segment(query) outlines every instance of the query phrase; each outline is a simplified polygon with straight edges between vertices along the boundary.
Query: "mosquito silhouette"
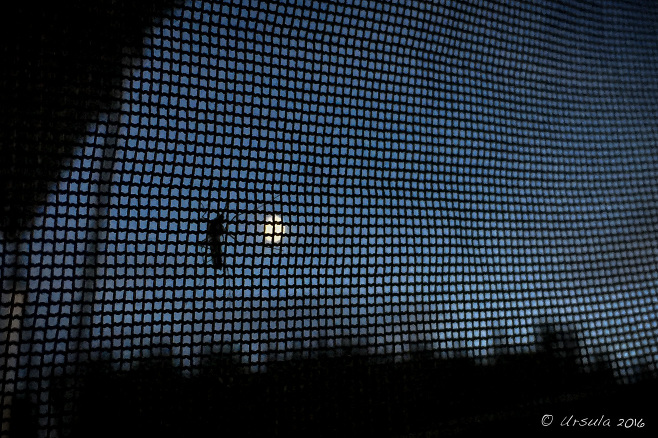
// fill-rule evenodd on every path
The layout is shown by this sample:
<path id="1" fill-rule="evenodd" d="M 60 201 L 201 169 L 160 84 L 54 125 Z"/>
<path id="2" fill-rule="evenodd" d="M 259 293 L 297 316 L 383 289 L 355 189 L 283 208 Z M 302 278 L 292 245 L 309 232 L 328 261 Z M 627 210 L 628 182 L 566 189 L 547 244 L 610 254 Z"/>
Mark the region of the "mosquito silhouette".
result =
<path id="1" fill-rule="evenodd" d="M 241 219 L 251 213 L 247 212 L 234 214 L 229 218 L 224 211 L 216 211 L 208 215 L 207 224 L 206 235 L 204 243 L 208 250 L 213 267 L 220 272 L 226 271 L 228 267 L 227 261 L 228 245 L 237 243 L 237 232 L 230 230 L 238 225 Z M 264 215 L 265 219 L 261 221 L 247 221 L 245 225 L 255 225 L 260 224 L 261 228 L 259 231 L 263 242 L 262 243 L 270 247 L 272 251 L 279 252 L 281 242 L 288 229 L 283 223 L 281 215 L 272 213 Z M 255 211 L 259 213 L 263 206 L 258 206 Z"/>
<path id="2" fill-rule="evenodd" d="M 226 268 L 226 244 L 228 233 L 229 235 L 227 220 L 224 213 L 218 212 L 215 216 L 208 221 L 206 240 L 206 244 L 209 250 L 213 266 L 218 270 L 223 272 Z M 230 233 L 234 238 L 235 234 Z"/>

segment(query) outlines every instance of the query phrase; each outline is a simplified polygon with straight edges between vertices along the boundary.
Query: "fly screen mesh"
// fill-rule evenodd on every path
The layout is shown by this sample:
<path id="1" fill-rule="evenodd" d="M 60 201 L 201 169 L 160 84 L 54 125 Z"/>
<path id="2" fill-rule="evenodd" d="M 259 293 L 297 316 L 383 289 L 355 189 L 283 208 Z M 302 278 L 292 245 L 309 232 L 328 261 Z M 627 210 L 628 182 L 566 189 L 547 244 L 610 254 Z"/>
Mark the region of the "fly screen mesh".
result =
<path id="1" fill-rule="evenodd" d="M 540 432 L 543 414 L 597 418 L 643 417 L 647 429 L 655 423 L 631 393 L 656 386 L 657 335 L 658 93 L 658 6 L 651 1 L 336 1 L 114 1 L 15 5 L 3 18 L 1 95 L 2 246 L 2 436 L 194 436 L 209 427 L 220 436 L 391 436 L 483 430 L 499 425 Z"/>

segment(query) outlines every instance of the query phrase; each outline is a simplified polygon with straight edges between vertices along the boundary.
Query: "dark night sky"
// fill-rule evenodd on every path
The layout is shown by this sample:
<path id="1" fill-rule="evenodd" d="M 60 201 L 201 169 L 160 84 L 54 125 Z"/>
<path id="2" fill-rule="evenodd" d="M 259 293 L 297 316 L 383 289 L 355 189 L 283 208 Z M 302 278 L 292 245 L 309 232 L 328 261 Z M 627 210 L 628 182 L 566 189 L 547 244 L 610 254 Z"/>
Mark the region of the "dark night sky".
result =
<path id="1" fill-rule="evenodd" d="M 244 361 L 253 365 L 291 357 L 295 348 L 310 356 L 319 348 L 360 343 L 370 354 L 402 354 L 423 345 L 445 358 L 465 350 L 470 357 L 485 358 L 503 343 L 517 353 L 533 350 L 539 324 L 548 322 L 576 329 L 585 357 L 608 356 L 621 376 L 656 359 L 656 185 L 657 19 L 633 3 L 596 2 L 563 6 L 531 2 L 506 6 L 487 3 L 486 13 L 462 2 L 381 4 L 376 2 L 274 4 L 234 1 L 221 4 L 193 2 L 158 21 L 145 33 L 142 57 L 125 57 L 122 90 L 114 108 L 87 126 L 87 134 L 52 188 L 26 244 L 33 257 L 24 325 L 32 351 L 45 351 L 43 366 L 64 362 L 84 287 L 92 316 L 81 336 L 91 336 L 91 349 L 102 348 L 122 367 L 160 348 L 169 349 L 184 366 L 227 343 L 244 353 Z M 202 244 L 209 219 L 221 210 L 231 218 L 227 268 L 219 273 Z M 279 243 L 264 243 L 263 221 L 276 214 L 287 229 Z M 98 218 L 99 234 L 92 233 L 89 216 Z M 98 245 L 98 258 L 89 259 L 88 245 Z M 97 212 L 90 207 L 96 200 L 108 207 Z"/>

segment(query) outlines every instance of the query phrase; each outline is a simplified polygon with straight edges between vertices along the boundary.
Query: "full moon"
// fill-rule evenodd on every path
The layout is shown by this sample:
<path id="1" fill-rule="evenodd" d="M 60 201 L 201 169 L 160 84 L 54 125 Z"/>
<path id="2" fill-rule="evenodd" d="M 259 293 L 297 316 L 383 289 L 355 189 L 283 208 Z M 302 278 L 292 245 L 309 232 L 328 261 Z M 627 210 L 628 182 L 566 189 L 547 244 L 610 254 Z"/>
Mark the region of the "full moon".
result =
<path id="1" fill-rule="evenodd" d="M 264 239 L 265 243 L 272 244 L 276 244 L 280 243 L 283 238 L 283 235 L 287 232 L 287 227 L 283 223 L 282 216 L 274 214 L 276 215 L 268 215 L 266 218 L 264 228 Z"/>

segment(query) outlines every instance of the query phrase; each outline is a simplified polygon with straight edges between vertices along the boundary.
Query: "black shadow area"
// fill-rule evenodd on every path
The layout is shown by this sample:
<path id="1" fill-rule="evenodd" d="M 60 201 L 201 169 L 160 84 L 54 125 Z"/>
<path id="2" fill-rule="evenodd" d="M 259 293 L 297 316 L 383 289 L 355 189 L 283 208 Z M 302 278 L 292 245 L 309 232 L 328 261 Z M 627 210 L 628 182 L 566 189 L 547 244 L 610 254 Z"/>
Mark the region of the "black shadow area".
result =
<path id="1" fill-rule="evenodd" d="M 0 157 L 0 230 L 10 236 L 29 225 L 36 205 L 42 202 L 48 186 L 72 152 L 87 123 L 95 120 L 98 112 L 110 107 L 115 97 L 126 55 L 139 54 L 145 27 L 165 10 L 176 4 L 176 0 L 101 0 L 95 1 L 75 0 L 49 1 L 4 2 L 0 16 Z"/>
<path id="2" fill-rule="evenodd" d="M 206 358 L 204 365 L 194 377 L 184 377 L 167 356 L 146 359 L 130 372 L 114 372 L 107 363 L 97 362 L 89 365 L 80 374 L 55 381 L 51 388 L 54 405 L 53 413 L 61 419 L 67 437 L 194 437 L 198 436 L 257 437 L 346 437 L 397 437 L 474 436 L 496 432 L 525 436 L 650 436 L 657 431 L 658 417 L 654 401 L 658 383 L 654 371 L 637 369 L 635 383 L 621 384 L 604 360 L 584 372 L 571 333 L 548 331 L 536 352 L 524 354 L 497 354 L 487 366 L 468 358 L 440 359 L 426 351 L 418 351 L 405 361 L 370 357 L 350 350 L 329 352 L 317 358 L 271 363 L 265 373 L 247 373 L 237 356 L 221 355 Z M 551 426 L 541 426 L 546 415 L 552 415 Z"/>

